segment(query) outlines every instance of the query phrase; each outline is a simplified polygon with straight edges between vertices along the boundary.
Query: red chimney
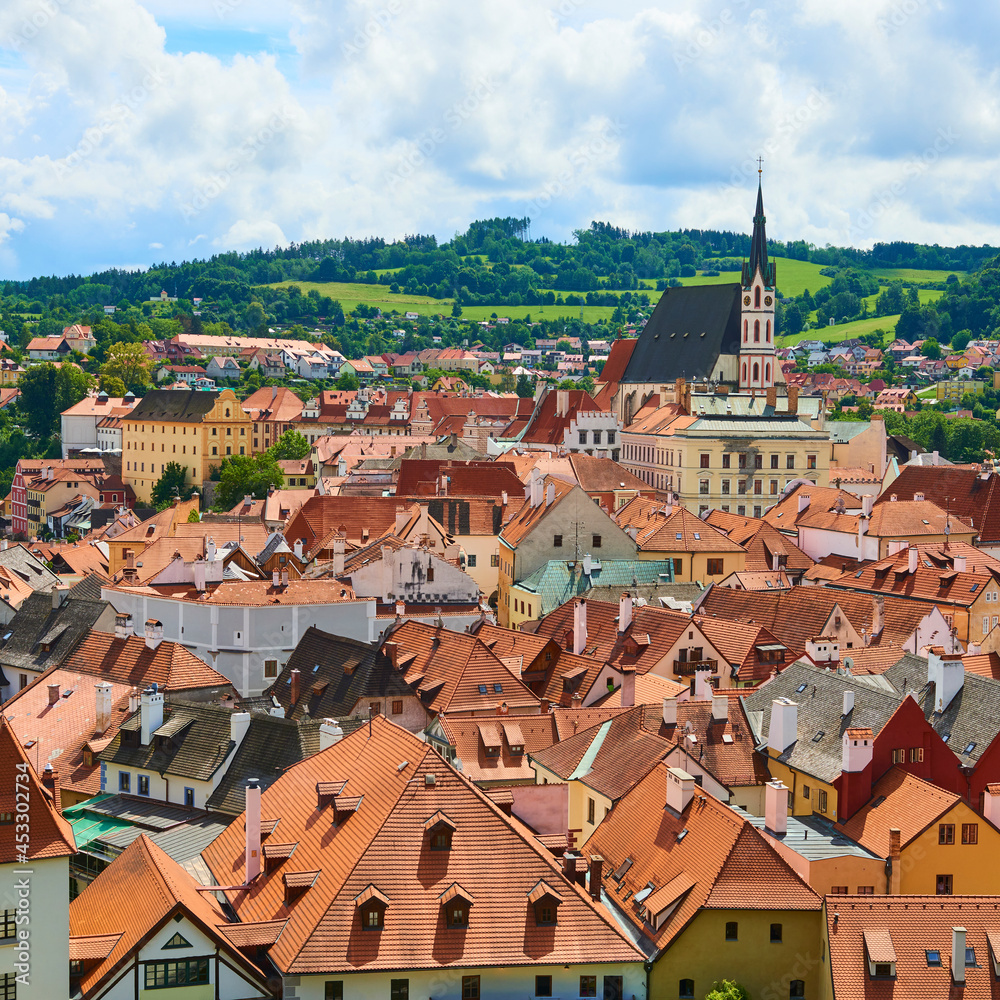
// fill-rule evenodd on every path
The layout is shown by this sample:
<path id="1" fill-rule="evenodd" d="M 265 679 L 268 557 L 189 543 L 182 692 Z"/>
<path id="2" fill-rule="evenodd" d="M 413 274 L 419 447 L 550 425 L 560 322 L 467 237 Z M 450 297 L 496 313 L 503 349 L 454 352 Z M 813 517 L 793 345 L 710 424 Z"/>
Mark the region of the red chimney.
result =
<path id="1" fill-rule="evenodd" d="M 602 877 L 604 860 L 602 856 L 598 855 L 590 855 L 590 895 L 595 902 L 600 902 Z"/>
<path id="2" fill-rule="evenodd" d="M 299 669 L 292 669 L 290 677 L 290 698 L 292 708 L 296 705 L 299 699 L 301 683 L 301 675 Z"/>
<path id="3" fill-rule="evenodd" d="M 42 778 L 42 785 L 49 791 L 52 796 L 54 805 L 58 812 L 62 812 L 61 808 L 59 775 L 51 763 L 47 763 L 44 768 Z"/>

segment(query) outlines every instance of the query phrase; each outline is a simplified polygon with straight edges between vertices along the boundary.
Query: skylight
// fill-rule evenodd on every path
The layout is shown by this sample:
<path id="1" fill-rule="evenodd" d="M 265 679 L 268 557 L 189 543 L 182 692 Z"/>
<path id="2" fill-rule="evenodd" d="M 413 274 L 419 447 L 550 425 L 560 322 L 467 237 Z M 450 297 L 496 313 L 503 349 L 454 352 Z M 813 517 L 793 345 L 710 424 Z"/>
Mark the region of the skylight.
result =
<path id="1" fill-rule="evenodd" d="M 860 578 L 863 574 L 864 571 L 865 570 L 861 569 L 856 572 L 855 577 L 856 579 Z"/>
<path id="2" fill-rule="evenodd" d="M 502 693 L 502 683 L 494 683 L 493 687 L 494 693 Z"/>
<path id="3" fill-rule="evenodd" d="M 700 533 L 696 532 L 694 534 L 694 538 L 698 540 L 701 538 Z"/>
<path id="4" fill-rule="evenodd" d="M 484 695 L 488 693 L 488 689 L 486 684 L 479 684 L 478 689 L 479 693 Z"/>
<path id="5" fill-rule="evenodd" d="M 979 585 L 978 583 L 973 583 L 970 588 L 970 592 L 974 593 L 977 589 Z"/>
<path id="6" fill-rule="evenodd" d="M 970 742 L 965 748 L 963 752 L 964 755 L 970 755 L 976 746 L 976 742 Z"/>
<path id="7" fill-rule="evenodd" d="M 942 737 L 942 741 L 946 743 L 949 741 L 951 733 L 950 732 L 945 734 Z"/>
<path id="8" fill-rule="evenodd" d="M 807 685 L 808 684 L 804 682 L 797 687 L 796 692 L 797 693 L 801 693 L 806 689 Z"/>
<path id="9" fill-rule="evenodd" d="M 677 534 L 676 532 L 676 539 L 679 540 L 682 538 L 682 533 L 678 532 Z"/>
<path id="10" fill-rule="evenodd" d="M 925 953 L 928 967 L 941 967 L 942 963 L 940 950 L 926 950 Z"/>
<path id="11" fill-rule="evenodd" d="M 820 731 L 812 738 L 812 742 L 817 743 L 823 739 L 825 735 L 825 731 Z"/>
<path id="12" fill-rule="evenodd" d="M 684 827 L 677 835 L 677 842 L 682 841 L 688 834 L 688 829 Z"/>

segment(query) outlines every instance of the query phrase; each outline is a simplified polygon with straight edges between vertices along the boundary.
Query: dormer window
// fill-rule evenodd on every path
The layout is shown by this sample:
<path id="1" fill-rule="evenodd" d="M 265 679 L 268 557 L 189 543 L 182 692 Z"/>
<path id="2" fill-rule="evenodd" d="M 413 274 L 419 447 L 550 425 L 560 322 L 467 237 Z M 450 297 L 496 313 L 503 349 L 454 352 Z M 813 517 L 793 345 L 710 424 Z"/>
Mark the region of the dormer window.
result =
<path id="1" fill-rule="evenodd" d="M 445 912 L 446 926 L 455 929 L 463 929 L 468 927 L 470 909 L 474 902 L 474 898 L 459 883 L 453 883 L 440 897 Z"/>
<path id="2" fill-rule="evenodd" d="M 529 904 L 534 908 L 536 926 L 554 926 L 557 922 L 557 910 L 564 897 L 551 885 L 541 879 L 528 894 Z"/>
<path id="3" fill-rule="evenodd" d="M 424 827 L 429 837 L 430 850 L 445 851 L 451 850 L 452 845 L 452 837 L 457 828 L 456 824 L 443 812 L 437 811 L 425 822 Z"/>
<path id="4" fill-rule="evenodd" d="M 384 927 L 385 913 L 390 901 L 388 897 L 370 883 L 355 899 L 356 907 L 360 914 L 361 926 L 363 930 L 378 931 Z"/>

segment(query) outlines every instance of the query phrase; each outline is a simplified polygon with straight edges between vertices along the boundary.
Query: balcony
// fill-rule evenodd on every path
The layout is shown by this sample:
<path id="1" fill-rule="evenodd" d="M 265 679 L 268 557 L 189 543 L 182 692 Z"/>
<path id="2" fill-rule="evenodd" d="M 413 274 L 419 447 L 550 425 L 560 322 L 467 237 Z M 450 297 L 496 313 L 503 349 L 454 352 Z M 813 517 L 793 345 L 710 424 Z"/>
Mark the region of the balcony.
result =
<path id="1" fill-rule="evenodd" d="M 718 663 L 717 659 L 705 659 L 703 660 L 675 660 L 673 664 L 674 673 L 679 676 L 686 676 L 693 675 L 700 670 L 710 670 L 714 673 L 717 671 Z"/>

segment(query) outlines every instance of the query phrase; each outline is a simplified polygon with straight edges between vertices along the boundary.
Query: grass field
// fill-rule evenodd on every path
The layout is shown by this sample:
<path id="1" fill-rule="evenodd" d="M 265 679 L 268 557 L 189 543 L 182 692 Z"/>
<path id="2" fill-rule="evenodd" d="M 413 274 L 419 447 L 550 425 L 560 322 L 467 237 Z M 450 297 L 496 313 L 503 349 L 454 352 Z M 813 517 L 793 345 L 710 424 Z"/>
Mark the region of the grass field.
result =
<path id="1" fill-rule="evenodd" d="M 933 270 L 924 270 L 908 268 L 875 269 L 872 273 L 878 277 L 890 280 L 898 280 L 916 282 L 944 282 L 950 274 L 955 274 L 960 281 L 966 276 L 967 272 L 961 271 Z"/>
<path id="2" fill-rule="evenodd" d="M 786 258 L 774 257 L 776 263 L 778 291 L 785 297 L 795 297 L 801 295 L 807 288 L 812 293 L 830 284 L 833 279 L 819 273 L 823 265 Z M 682 285 L 734 283 L 740 281 L 740 272 L 722 272 L 719 276 L 706 276 L 702 274 L 692 278 L 680 278 Z"/>
<path id="3" fill-rule="evenodd" d="M 899 316 L 893 315 L 876 318 L 872 317 L 840 325 L 812 329 L 792 337 L 778 337 L 775 344 L 779 347 L 790 347 L 804 340 L 815 340 L 833 343 L 839 342 L 881 329 L 885 331 L 891 338 Z"/>

